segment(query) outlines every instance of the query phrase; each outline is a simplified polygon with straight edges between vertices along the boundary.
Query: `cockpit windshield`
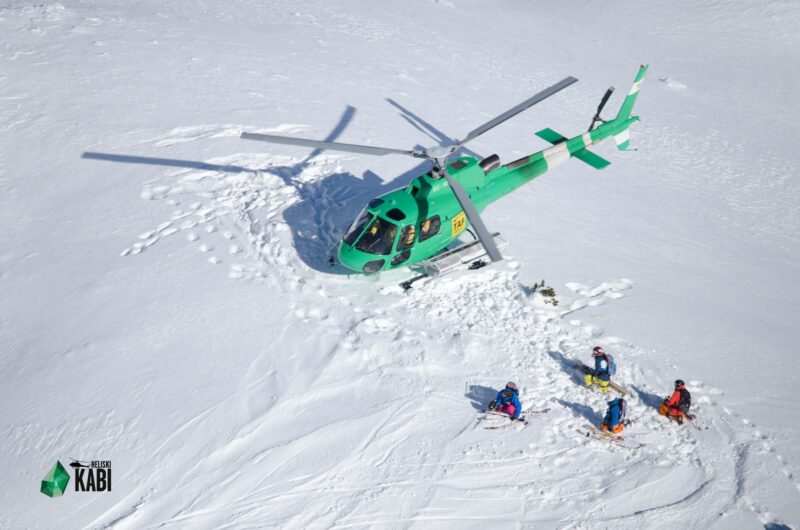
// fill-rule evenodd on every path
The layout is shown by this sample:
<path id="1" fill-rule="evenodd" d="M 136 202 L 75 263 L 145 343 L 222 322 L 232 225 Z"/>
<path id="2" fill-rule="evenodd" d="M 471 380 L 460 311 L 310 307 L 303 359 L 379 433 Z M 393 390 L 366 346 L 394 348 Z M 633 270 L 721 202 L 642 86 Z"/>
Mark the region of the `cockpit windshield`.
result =
<path id="1" fill-rule="evenodd" d="M 376 216 L 364 232 L 363 236 L 361 237 L 356 245 L 356 249 L 360 250 L 367 253 L 381 255 L 386 255 L 390 254 L 397 231 L 397 226 Z"/>
<path id="2" fill-rule="evenodd" d="M 360 214 L 358 218 L 354 221 L 343 239 L 345 244 L 352 245 L 363 230 L 369 220 L 371 219 L 372 215 L 364 209 Z"/>

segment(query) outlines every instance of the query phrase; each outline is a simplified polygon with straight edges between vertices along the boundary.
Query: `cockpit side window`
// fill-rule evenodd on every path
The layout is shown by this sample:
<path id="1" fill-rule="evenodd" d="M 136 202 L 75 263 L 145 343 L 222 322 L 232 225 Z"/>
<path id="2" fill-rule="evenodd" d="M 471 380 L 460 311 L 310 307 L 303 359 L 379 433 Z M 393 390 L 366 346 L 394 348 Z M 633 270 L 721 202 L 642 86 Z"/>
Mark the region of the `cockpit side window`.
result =
<path id="1" fill-rule="evenodd" d="M 369 220 L 371 219 L 372 215 L 364 209 L 362 211 L 358 218 L 354 221 L 343 239 L 344 243 L 352 245 L 356 239 L 361 233 Z"/>
<path id="2" fill-rule="evenodd" d="M 369 224 L 356 245 L 356 249 L 360 250 L 367 253 L 381 255 L 387 255 L 391 253 L 392 248 L 397 231 L 397 226 L 376 216 L 373 221 Z"/>
<path id="3" fill-rule="evenodd" d="M 401 251 L 411 247 L 414 242 L 415 234 L 415 229 L 414 225 L 409 225 L 404 227 L 399 238 L 396 251 Z"/>
<path id="4" fill-rule="evenodd" d="M 440 227 L 440 217 L 437 215 L 433 216 L 433 217 L 423 220 L 420 226 L 420 230 L 419 241 L 424 241 L 429 238 L 439 233 Z"/>

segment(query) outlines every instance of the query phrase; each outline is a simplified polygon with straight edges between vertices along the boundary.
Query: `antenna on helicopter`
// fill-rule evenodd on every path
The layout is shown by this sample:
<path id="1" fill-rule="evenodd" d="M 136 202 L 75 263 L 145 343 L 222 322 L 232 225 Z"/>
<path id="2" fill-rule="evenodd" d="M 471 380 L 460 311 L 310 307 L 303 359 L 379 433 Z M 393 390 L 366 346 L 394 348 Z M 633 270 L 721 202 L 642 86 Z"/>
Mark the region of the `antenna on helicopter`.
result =
<path id="1" fill-rule="evenodd" d="M 466 137 L 447 146 L 435 146 L 420 150 L 407 150 L 322 141 L 276 135 L 244 132 L 240 135 L 241 138 L 281 144 L 297 145 L 307 147 L 336 150 L 381 156 L 393 154 L 397 154 L 427 159 L 433 162 L 432 175 L 436 178 L 445 178 L 488 255 L 493 262 L 503 260 L 491 234 L 486 227 L 461 183 L 452 178 L 447 170 L 447 159 L 460 147 L 523 111 L 578 81 L 576 78 L 570 76 L 541 91 L 468 133 Z M 606 94 L 598 110 L 598 115 L 613 90 L 613 86 Z"/>
<path id="2" fill-rule="evenodd" d="M 591 124 L 588 131 L 592 131 L 594 128 L 597 121 L 604 123 L 607 122 L 599 116 L 615 89 L 612 85 L 605 93 L 601 100 Z"/>

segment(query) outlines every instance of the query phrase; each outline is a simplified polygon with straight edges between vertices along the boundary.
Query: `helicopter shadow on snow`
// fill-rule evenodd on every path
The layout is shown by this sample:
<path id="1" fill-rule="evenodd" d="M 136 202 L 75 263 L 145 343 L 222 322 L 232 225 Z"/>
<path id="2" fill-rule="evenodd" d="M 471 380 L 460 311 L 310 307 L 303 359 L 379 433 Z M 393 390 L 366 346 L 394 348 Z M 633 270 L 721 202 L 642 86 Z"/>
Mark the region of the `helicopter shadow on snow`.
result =
<path id="1" fill-rule="evenodd" d="M 337 243 L 358 213 L 371 199 L 408 184 L 416 177 L 429 171 L 431 163 L 427 161 L 420 163 L 389 181 L 368 169 L 360 179 L 350 172 L 337 172 L 312 181 L 303 181 L 300 176 L 313 165 L 314 159 L 323 153 L 324 149 L 314 149 L 300 161 L 292 165 L 251 168 L 233 164 L 216 164 L 198 161 L 108 153 L 84 152 L 82 158 L 86 159 L 134 164 L 141 164 L 238 174 L 251 174 L 254 180 L 261 173 L 273 174 L 298 192 L 299 200 L 285 209 L 283 215 L 292 235 L 293 245 L 300 259 L 310 268 L 320 272 L 343 275 L 353 273 L 341 266 L 330 264 L 329 259 L 335 252 Z M 442 145 L 452 143 L 452 139 L 415 114 L 392 100 L 387 100 L 400 111 L 401 117 L 417 129 Z M 323 141 L 334 142 L 351 122 L 356 112 L 356 108 L 348 105 L 336 125 Z M 463 148 L 459 150 L 472 156 L 480 156 Z"/>
<path id="2" fill-rule="evenodd" d="M 372 198 L 398 186 L 400 182 L 408 182 L 425 169 L 415 168 L 391 182 L 386 183 L 375 173 L 366 171 L 362 180 L 348 172 L 337 172 L 315 181 L 305 182 L 300 179 L 302 174 L 322 151 L 316 150 L 299 162 L 291 165 L 255 168 L 232 164 L 217 164 L 191 160 L 96 152 L 83 152 L 83 159 L 132 164 L 139 164 L 207 171 L 225 174 L 250 174 L 254 182 L 263 172 L 278 176 L 285 185 L 296 189 L 300 200 L 292 204 L 284 210 L 284 218 L 291 231 L 294 246 L 301 260 L 313 269 L 330 273 L 348 273 L 341 267 L 330 267 L 327 256 L 334 250 L 334 246 L 350 222 L 354 219 L 360 208 Z M 337 205 L 336 196 L 346 196 L 347 200 Z"/>
<path id="3" fill-rule="evenodd" d="M 470 385 L 465 395 L 471 402 L 472 407 L 480 412 L 486 409 L 488 403 L 494 399 L 498 391 L 497 389 L 480 385 Z"/>

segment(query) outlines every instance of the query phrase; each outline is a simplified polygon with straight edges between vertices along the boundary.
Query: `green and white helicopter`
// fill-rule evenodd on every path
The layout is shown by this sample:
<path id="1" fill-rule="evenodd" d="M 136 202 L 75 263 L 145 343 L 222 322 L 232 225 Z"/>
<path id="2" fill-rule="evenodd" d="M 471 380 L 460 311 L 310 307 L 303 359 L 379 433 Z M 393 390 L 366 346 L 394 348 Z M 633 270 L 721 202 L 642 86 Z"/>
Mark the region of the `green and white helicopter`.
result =
<path id="1" fill-rule="evenodd" d="M 493 262 L 503 260 L 495 239 L 498 234 L 490 234 L 478 214 L 490 204 L 572 157 L 577 158 L 597 169 L 602 169 L 611 164 L 587 148 L 613 136 L 620 151 L 629 148 L 629 126 L 640 119 L 631 113 L 648 66 L 642 65 L 616 117 L 605 121 L 599 116 L 615 88 L 609 88 L 603 96 L 588 131 L 569 139 L 547 127 L 535 134 L 554 145 L 548 148 L 503 165 L 496 154 L 481 160 L 465 155 L 449 161 L 455 150 L 526 109 L 576 82 L 576 78 L 568 77 L 533 96 L 468 133 L 466 137 L 447 146 L 437 146 L 421 150 L 404 150 L 245 132 L 241 134 L 241 138 L 268 142 L 383 156 L 395 154 L 430 160 L 434 164 L 430 171 L 417 177 L 409 184 L 369 201 L 344 235 L 338 247 L 338 261 L 353 271 L 367 273 L 407 266 L 442 255 L 468 227 L 472 227 L 485 252 L 474 258 L 472 269 L 485 263 L 479 257 L 486 256 Z M 461 247 L 480 248 L 474 242 Z"/>

